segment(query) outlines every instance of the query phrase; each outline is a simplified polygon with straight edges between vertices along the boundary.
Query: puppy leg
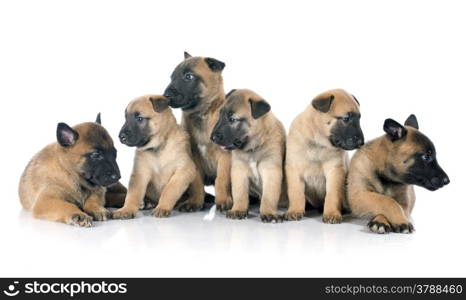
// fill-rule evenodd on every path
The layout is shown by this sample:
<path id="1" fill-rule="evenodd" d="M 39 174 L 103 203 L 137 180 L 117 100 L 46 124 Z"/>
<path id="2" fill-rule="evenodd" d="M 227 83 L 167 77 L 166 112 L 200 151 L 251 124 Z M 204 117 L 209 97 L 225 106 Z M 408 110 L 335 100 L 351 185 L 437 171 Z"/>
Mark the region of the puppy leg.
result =
<path id="1" fill-rule="evenodd" d="M 220 211 L 224 211 L 230 209 L 232 205 L 231 188 L 231 153 L 221 153 L 219 156 L 217 166 L 217 176 L 215 180 L 215 203 L 217 207 Z"/>
<path id="2" fill-rule="evenodd" d="M 200 173 L 195 170 L 192 171 L 196 173 L 196 175 L 194 179 L 189 186 L 188 189 L 189 198 L 178 206 L 178 211 L 189 212 L 193 212 L 202 209 L 204 202 L 205 196 L 204 187 Z"/>
<path id="3" fill-rule="evenodd" d="M 104 193 L 101 193 L 97 194 L 93 194 L 88 197 L 89 198 L 85 200 L 83 209 L 88 215 L 92 216 L 95 221 L 105 221 L 111 217 L 111 213 L 104 207 L 105 201 L 105 195 Z"/>
<path id="4" fill-rule="evenodd" d="M 323 219 L 324 223 L 336 224 L 342 222 L 342 217 L 341 210 L 343 201 L 345 194 L 345 177 L 346 175 L 343 166 L 339 164 L 335 165 L 333 164 L 331 165 L 323 165 L 324 173 L 326 180 L 326 194 L 324 202 Z"/>
<path id="5" fill-rule="evenodd" d="M 105 194 L 105 207 L 112 207 L 119 208 L 123 207 L 127 192 L 127 190 L 125 186 L 124 186 L 119 182 L 117 182 L 117 183 L 107 188 L 107 190 Z"/>
<path id="6" fill-rule="evenodd" d="M 71 225 L 83 227 L 92 227 L 92 218 L 79 209 L 76 205 L 66 201 L 58 193 L 48 190 L 41 193 L 35 203 L 32 209 L 32 213 L 35 218 L 59 222 Z"/>
<path id="7" fill-rule="evenodd" d="M 134 218 L 139 208 L 140 203 L 143 201 L 149 181 L 150 181 L 150 177 L 148 172 L 144 172 L 140 170 L 136 172 L 133 170 L 130 180 L 127 194 L 125 200 L 124 206 L 117 210 L 113 211 L 112 215 L 113 219 L 127 219 Z"/>
<path id="8" fill-rule="evenodd" d="M 258 167 L 259 171 L 262 181 L 262 194 L 260 206 L 260 217 L 263 222 L 281 222 L 282 220 L 277 213 L 279 198 L 280 200 L 282 181 L 283 177 L 282 166 L 281 164 L 277 164 L 274 160 L 274 162 L 261 162 Z"/>
<path id="9" fill-rule="evenodd" d="M 226 212 L 227 218 L 236 219 L 242 219 L 246 218 L 248 214 L 249 198 L 249 180 L 248 178 L 249 168 L 247 164 L 239 160 L 235 160 L 232 164 L 231 175 L 232 184 L 233 200 L 233 205 L 232 209 Z"/>
<path id="10" fill-rule="evenodd" d="M 294 220 L 300 220 L 303 218 L 305 211 L 305 184 L 303 179 L 299 173 L 291 168 L 286 168 L 287 185 L 287 189 L 289 201 L 289 207 L 287 211 L 284 215 L 284 219 L 289 221 Z"/>
<path id="11" fill-rule="evenodd" d="M 375 216 L 368 225 L 372 226 L 378 222 L 382 224 L 387 225 L 383 220 L 386 219 L 390 226 L 390 230 L 394 232 L 408 233 L 412 233 L 414 230 L 413 226 L 408 219 L 402 207 L 398 203 L 397 201 L 392 198 L 374 192 L 366 191 L 360 191 L 352 194 L 353 199 L 350 202 L 352 212 L 357 215 L 368 215 Z M 378 231 L 380 226 L 378 226 L 376 231 Z"/>
<path id="12" fill-rule="evenodd" d="M 178 169 L 172 176 L 168 182 L 163 189 L 160 198 L 156 207 L 152 212 L 152 215 L 156 217 L 168 217 L 176 203 L 187 189 L 189 185 L 193 180 L 195 175 L 194 173 L 184 169 Z"/>

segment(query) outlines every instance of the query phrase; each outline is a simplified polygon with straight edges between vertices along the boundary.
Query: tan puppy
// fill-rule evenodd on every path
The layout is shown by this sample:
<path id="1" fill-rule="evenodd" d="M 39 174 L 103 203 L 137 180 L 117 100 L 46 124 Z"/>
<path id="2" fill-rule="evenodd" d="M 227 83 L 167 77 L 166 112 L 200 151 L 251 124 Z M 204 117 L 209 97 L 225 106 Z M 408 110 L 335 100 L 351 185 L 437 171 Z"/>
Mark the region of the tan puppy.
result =
<path id="1" fill-rule="evenodd" d="M 189 134 L 192 148 L 193 158 L 200 172 L 205 185 L 215 184 L 215 202 L 219 210 L 228 210 L 232 205 L 231 192 L 231 182 L 230 178 L 231 156 L 229 152 L 223 151 L 210 140 L 211 132 L 219 117 L 219 111 L 225 100 L 222 73 L 225 64 L 213 58 L 203 57 L 192 57 L 185 51 L 185 60 L 176 67 L 171 76 L 171 82 L 163 94 L 170 99 L 170 106 L 174 108 L 181 108 L 183 112 L 182 117 L 182 125 Z"/>
<path id="2" fill-rule="evenodd" d="M 202 181 L 192 160 L 188 134 L 176 122 L 174 115 L 168 105 L 168 99 L 162 96 L 154 95 L 146 95 L 133 100 L 126 109 L 125 113 L 126 121 L 119 134 L 121 142 L 131 147 L 137 147 L 135 155 L 133 169 L 124 206 L 120 209 L 113 212 L 113 218 L 123 219 L 133 218 L 145 200 L 153 204 L 145 205 L 151 207 L 158 203 L 152 213 L 155 217 L 168 217 L 178 201 L 186 191 L 188 199 L 178 207 L 183 211 L 195 211 L 202 208 L 204 201 L 204 193 Z"/>
<path id="3" fill-rule="evenodd" d="M 116 150 L 113 145 L 113 141 L 107 132 L 100 124 L 100 114 L 95 123 L 82 123 L 72 128 L 64 123 L 59 123 L 57 127 L 57 142 L 50 144 L 33 157 L 26 168 L 21 178 L 19 188 L 19 195 L 22 206 L 26 209 L 31 210 L 34 217 L 79 226 L 88 227 L 92 226 L 92 219 L 99 221 L 106 221 L 111 213 L 104 207 L 107 187 L 116 183 L 121 176 L 116 161 Z M 118 184 L 117 187 L 124 196 L 125 188 Z M 113 195 L 121 200 L 122 196 L 114 191 Z M 108 199 L 114 206 L 116 202 Z"/>
<path id="4" fill-rule="evenodd" d="M 354 149 L 365 143 L 359 122 L 360 118 L 359 103 L 352 95 L 341 89 L 336 89 L 322 93 L 312 100 L 311 105 L 292 122 L 287 140 L 287 148 L 285 168 L 288 192 L 289 204 L 288 210 L 284 216 L 286 220 L 300 220 L 304 214 L 306 200 L 315 208 L 323 208 L 323 222 L 328 223 L 340 223 L 342 219 L 341 209 L 345 194 L 345 179 L 348 167 L 348 154 L 344 151 Z"/>
<path id="5" fill-rule="evenodd" d="M 227 218 L 242 219 L 247 217 L 249 202 L 249 194 L 261 198 L 260 215 L 263 222 L 275 222 L 281 220 L 277 213 L 277 207 L 281 195 L 283 180 L 283 163 L 285 152 L 285 141 L 286 135 L 283 125 L 270 111 L 271 107 L 264 99 L 252 91 L 244 90 L 234 90 L 230 92 L 225 103 L 220 112 L 220 117 L 212 133 L 212 140 L 226 150 L 232 151 L 232 178 L 233 206 L 231 210 L 227 212 Z"/>
<path id="6" fill-rule="evenodd" d="M 439 165 L 436 159 L 436 152 L 433 143 L 418 130 L 418 123 L 415 116 L 411 115 L 405 122 L 404 126 L 391 119 L 386 119 L 383 127 L 386 134 L 368 143 L 356 152 L 352 159 L 348 179 L 348 200 L 352 213 L 358 216 L 368 216 L 372 218 L 368 225 L 371 231 L 378 233 L 398 232 L 407 233 L 413 232 L 414 228 L 409 219 L 415 200 L 413 185 L 421 186 L 433 191 L 449 183 L 449 178 Z"/>

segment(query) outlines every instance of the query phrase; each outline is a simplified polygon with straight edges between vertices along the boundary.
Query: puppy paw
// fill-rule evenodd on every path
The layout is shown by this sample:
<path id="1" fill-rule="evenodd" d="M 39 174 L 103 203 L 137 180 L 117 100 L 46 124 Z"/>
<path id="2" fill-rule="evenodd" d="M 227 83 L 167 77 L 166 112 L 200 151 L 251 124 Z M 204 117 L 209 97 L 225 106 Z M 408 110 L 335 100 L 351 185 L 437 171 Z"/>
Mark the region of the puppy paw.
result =
<path id="1" fill-rule="evenodd" d="M 248 211 L 246 210 L 247 211 L 229 210 L 226 213 L 226 217 L 232 219 L 246 219 L 248 215 Z"/>
<path id="2" fill-rule="evenodd" d="M 407 223 L 396 224 L 392 224 L 392 228 L 393 232 L 400 233 L 404 233 L 409 234 L 414 232 L 415 231 L 414 226 L 409 222 L 405 222 Z"/>
<path id="3" fill-rule="evenodd" d="M 215 199 L 215 203 L 217 208 L 217 210 L 222 212 L 227 211 L 231 209 L 233 205 L 233 201 L 232 201 L 231 197 L 228 197 L 224 199 L 218 198 Z"/>
<path id="4" fill-rule="evenodd" d="M 283 215 L 283 219 L 287 221 L 297 221 L 301 220 L 304 216 L 304 211 L 288 211 Z"/>
<path id="5" fill-rule="evenodd" d="M 283 218 L 277 214 L 260 214 L 261 221 L 265 223 L 276 223 L 283 222 Z"/>
<path id="6" fill-rule="evenodd" d="M 198 211 L 202 209 L 202 205 L 192 203 L 184 202 L 178 206 L 178 210 L 181 212 L 194 212 Z"/>
<path id="7" fill-rule="evenodd" d="M 342 216 L 340 212 L 326 213 L 324 212 L 322 219 L 323 222 L 329 224 L 338 224 L 342 222 Z"/>
<path id="8" fill-rule="evenodd" d="M 131 219 L 135 217 L 137 212 L 137 210 L 133 210 L 124 208 L 122 208 L 112 212 L 112 218 L 115 219 Z"/>
<path id="9" fill-rule="evenodd" d="M 375 233 L 382 234 L 388 233 L 392 231 L 392 228 L 390 224 L 386 218 L 382 215 L 376 215 L 367 225 L 370 230 L 371 231 Z"/>
<path id="10" fill-rule="evenodd" d="M 95 211 L 86 211 L 86 213 L 90 215 L 93 219 L 95 221 L 106 221 L 112 217 L 112 213 L 106 209 L 102 208 L 101 210 Z"/>
<path id="11" fill-rule="evenodd" d="M 157 207 L 152 211 L 151 215 L 158 218 L 165 218 L 170 216 L 171 212 L 171 210 L 164 209 L 159 207 Z"/>
<path id="12" fill-rule="evenodd" d="M 72 214 L 69 219 L 68 224 L 70 225 L 82 227 L 91 227 L 92 225 L 92 217 L 89 216 L 83 213 L 75 213 L 77 214 Z"/>

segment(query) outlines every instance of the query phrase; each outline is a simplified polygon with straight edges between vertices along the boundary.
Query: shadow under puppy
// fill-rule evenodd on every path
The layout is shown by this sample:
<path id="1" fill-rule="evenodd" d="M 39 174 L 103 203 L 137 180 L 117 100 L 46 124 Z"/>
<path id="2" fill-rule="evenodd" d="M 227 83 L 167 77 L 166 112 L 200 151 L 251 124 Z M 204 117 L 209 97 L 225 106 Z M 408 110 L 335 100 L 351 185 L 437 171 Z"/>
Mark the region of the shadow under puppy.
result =
<path id="1" fill-rule="evenodd" d="M 120 177 L 120 172 L 116 160 L 116 150 L 109 134 L 100 124 L 100 113 L 95 123 L 90 122 L 77 125 L 72 128 L 64 123 L 59 123 L 57 127 L 57 142 L 50 144 L 34 156 L 27 166 L 21 178 L 19 188 L 19 195 L 22 206 L 26 209 L 31 210 L 34 217 L 84 227 L 91 227 L 93 219 L 97 221 L 105 221 L 110 217 L 110 213 L 105 207 L 107 187 L 114 185 L 117 189 L 111 194 L 119 199 L 123 199 L 126 189 L 118 181 Z M 113 199 L 107 199 L 108 202 L 119 205 Z"/>
<path id="2" fill-rule="evenodd" d="M 260 198 L 260 217 L 263 222 L 276 222 L 281 220 L 277 213 L 278 203 L 282 195 L 283 173 L 283 163 L 285 152 L 285 144 L 286 134 L 283 125 L 270 111 L 271 107 L 264 99 L 252 91 L 241 88 L 241 90 L 233 90 L 227 95 L 227 99 L 220 111 L 220 117 L 212 132 L 211 139 L 223 149 L 232 151 L 232 166 L 231 170 L 233 201 L 233 208 L 226 213 L 227 217 L 235 219 L 242 219 L 247 217 L 249 202 L 249 194 Z"/>
<path id="3" fill-rule="evenodd" d="M 368 143 L 356 152 L 352 159 L 348 179 L 348 199 L 350 208 L 353 214 L 359 216 L 368 216 L 372 218 L 368 225 L 371 231 L 377 233 L 397 232 L 410 233 L 414 230 L 409 218 L 415 202 L 414 184 L 434 191 L 448 184 L 450 181 L 447 175 L 437 163 L 435 146 L 427 137 L 418 130 L 418 123 L 415 115 L 410 115 L 406 121 L 404 126 L 391 119 L 385 120 L 383 128 L 386 134 Z"/>
<path id="4" fill-rule="evenodd" d="M 287 220 L 299 220 L 304 216 L 306 200 L 315 208 L 323 208 L 323 223 L 342 223 L 342 208 L 345 196 L 345 182 L 349 164 L 349 158 L 346 150 L 351 150 L 360 147 L 364 142 L 364 137 L 360 125 L 360 116 L 359 104 L 355 97 L 342 89 L 333 89 L 325 92 L 314 98 L 306 110 L 297 116 L 290 126 L 287 142 L 287 147 L 285 167 L 289 204 L 288 210 L 283 217 Z"/>
<path id="5" fill-rule="evenodd" d="M 189 134 L 191 143 L 193 158 L 201 174 L 204 185 L 215 185 L 215 202 L 217 209 L 222 211 L 231 208 L 232 201 L 230 172 L 231 164 L 231 153 L 222 150 L 210 140 L 211 132 L 219 117 L 219 111 L 225 100 L 222 72 L 226 64 L 216 59 L 207 57 L 193 57 L 185 52 L 185 59 L 176 67 L 171 76 L 171 81 L 163 94 L 170 99 L 169 105 L 173 108 L 179 108 L 183 111 L 181 124 Z"/>
<path id="6" fill-rule="evenodd" d="M 146 95 L 133 100 L 127 107 L 125 113 L 126 120 L 119 134 L 120 141 L 127 146 L 136 147 L 133 169 L 124 206 L 120 209 L 113 212 L 113 218 L 118 219 L 133 218 L 146 201 L 146 208 L 156 206 L 151 215 L 157 217 L 167 217 L 186 191 L 188 199 L 180 204 L 179 211 L 196 211 L 202 209 L 204 202 L 204 187 L 199 173 L 196 168 L 191 156 L 189 138 L 186 132 L 177 124 L 174 116 L 168 105 L 169 100 L 163 96 L 153 95 Z"/>

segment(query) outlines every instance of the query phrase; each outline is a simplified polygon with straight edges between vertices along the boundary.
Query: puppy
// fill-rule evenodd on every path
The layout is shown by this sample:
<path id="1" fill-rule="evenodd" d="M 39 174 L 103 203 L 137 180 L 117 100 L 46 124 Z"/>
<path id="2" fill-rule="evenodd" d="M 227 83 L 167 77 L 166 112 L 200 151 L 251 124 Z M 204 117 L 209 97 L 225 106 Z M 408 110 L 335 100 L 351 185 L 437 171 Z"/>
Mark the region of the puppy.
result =
<path id="1" fill-rule="evenodd" d="M 371 231 L 377 233 L 399 232 L 406 233 L 412 233 L 414 228 L 409 219 L 412 210 L 415 202 L 415 196 L 413 185 L 418 185 L 432 191 L 439 189 L 450 182 L 449 178 L 439 165 L 436 158 L 436 151 L 432 142 L 418 130 L 418 123 L 415 115 L 410 115 L 405 122 L 404 126 L 391 119 L 385 120 L 383 128 L 386 134 L 368 143 L 356 152 L 352 159 L 348 179 L 348 198 L 350 209 L 355 216 L 368 216 L 372 218 L 368 225 Z"/>
<path id="2" fill-rule="evenodd" d="M 192 148 L 193 158 L 200 172 L 205 185 L 215 184 L 215 204 L 219 210 L 228 210 L 232 205 L 230 172 L 231 164 L 231 156 L 229 152 L 223 151 L 210 140 L 211 132 L 219 117 L 219 111 L 225 100 L 222 74 L 225 64 L 217 59 L 206 57 L 193 57 L 185 52 L 185 60 L 176 67 L 171 76 L 171 81 L 164 94 L 170 101 L 169 105 L 173 108 L 182 108 L 182 125 L 189 134 Z"/>
<path id="3" fill-rule="evenodd" d="M 227 217 L 235 219 L 242 219 L 247 217 L 249 202 L 249 195 L 251 194 L 260 198 L 260 216 L 263 222 L 276 222 L 281 220 L 277 213 L 277 207 L 280 199 L 283 181 L 283 163 L 285 152 L 285 144 L 286 134 L 283 125 L 270 111 L 271 107 L 264 99 L 252 91 L 243 89 L 230 91 L 226 102 L 220 111 L 220 117 L 213 130 L 211 137 L 212 141 L 226 150 L 232 151 L 232 167 L 231 171 L 233 200 L 233 208 L 226 213 Z"/>
<path id="4" fill-rule="evenodd" d="M 127 196 L 123 207 L 113 212 L 113 218 L 118 219 L 133 218 L 139 209 L 146 202 L 146 207 L 153 207 L 157 204 L 151 214 L 156 217 L 168 217 L 179 199 L 187 192 L 188 199 L 179 206 L 180 211 L 196 211 L 202 208 L 204 201 L 204 189 L 201 178 L 192 160 L 188 134 L 176 122 L 174 115 L 168 105 L 169 100 L 163 96 L 153 95 L 146 95 L 133 100 L 126 109 L 125 114 L 126 121 L 119 134 L 120 141 L 127 146 L 136 147 L 133 169 L 129 184 Z"/>
<path id="5" fill-rule="evenodd" d="M 349 164 L 347 151 L 360 147 L 365 142 L 360 125 L 360 117 L 359 104 L 355 97 L 340 88 L 324 92 L 313 99 L 310 106 L 293 121 L 288 134 L 285 168 L 289 202 L 289 207 L 283 218 L 287 220 L 300 220 L 304 214 L 306 200 L 315 208 L 323 208 L 323 222 L 333 224 L 342 222 L 342 207 L 345 194 L 345 180 Z"/>
<path id="6" fill-rule="evenodd" d="M 90 227 L 93 219 L 97 221 L 104 221 L 109 218 L 110 212 L 104 208 L 107 187 L 116 184 L 120 178 L 120 172 L 116 160 L 116 152 L 111 137 L 100 124 L 100 113 L 95 123 L 82 123 L 72 128 L 64 123 L 59 123 L 56 130 L 57 141 L 47 146 L 34 156 L 27 166 L 20 180 L 19 189 L 20 202 L 25 209 L 30 210 L 35 218 L 61 222 L 75 226 Z M 126 190 L 119 185 L 121 194 Z"/>

